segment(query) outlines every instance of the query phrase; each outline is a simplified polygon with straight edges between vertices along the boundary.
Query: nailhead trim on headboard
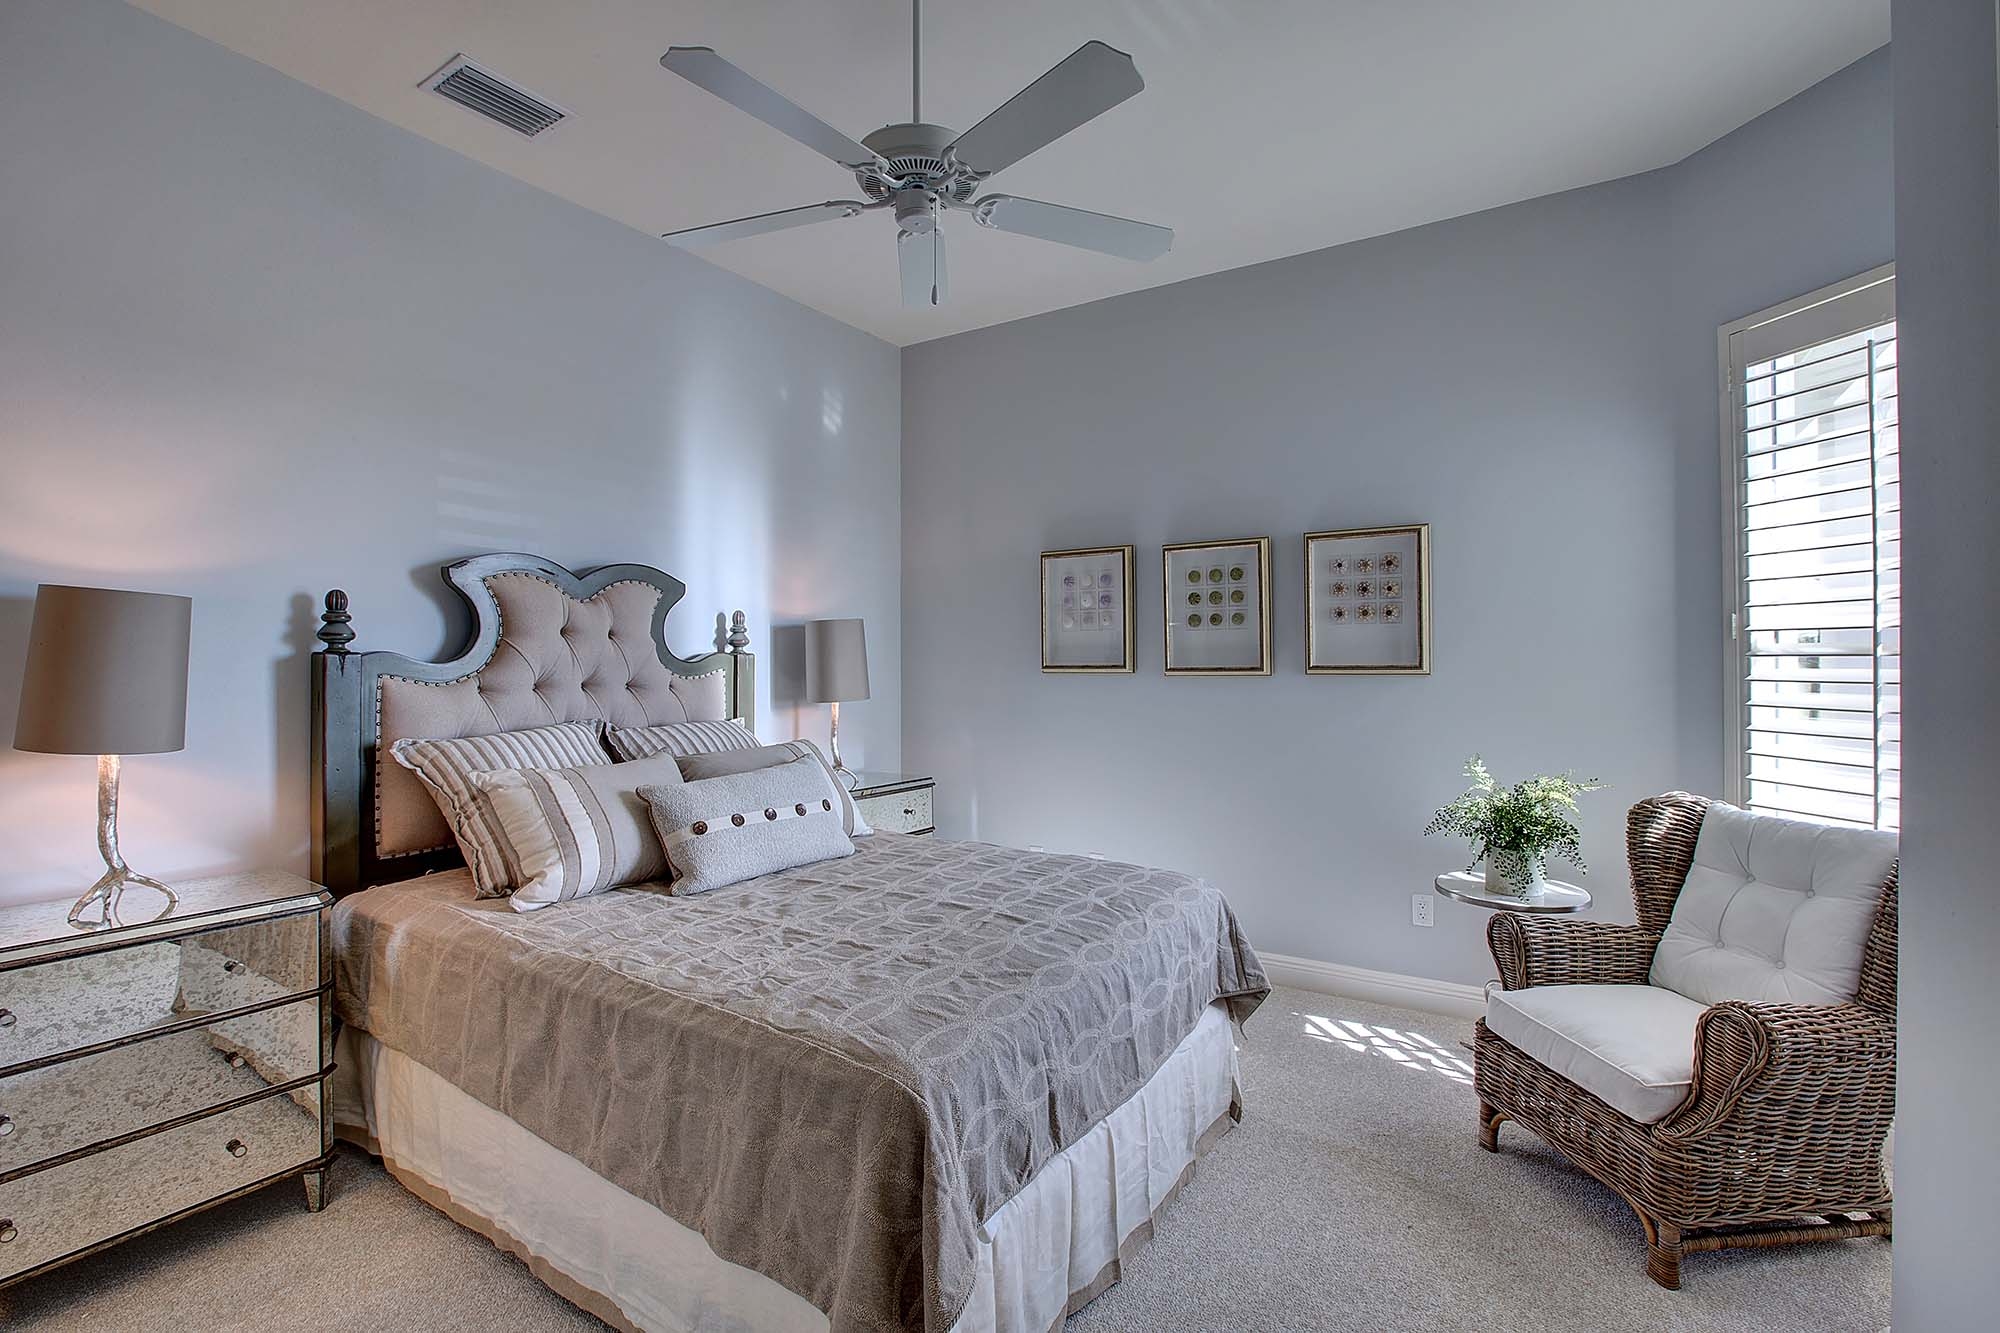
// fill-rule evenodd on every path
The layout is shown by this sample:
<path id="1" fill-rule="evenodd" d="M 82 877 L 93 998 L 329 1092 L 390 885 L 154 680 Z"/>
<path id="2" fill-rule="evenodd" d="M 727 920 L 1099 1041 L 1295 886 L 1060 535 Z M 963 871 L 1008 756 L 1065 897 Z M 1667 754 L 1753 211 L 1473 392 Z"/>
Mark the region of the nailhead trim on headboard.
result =
<path id="1" fill-rule="evenodd" d="M 481 667 L 447 681 L 418 680 L 404 675 L 384 674 L 376 678 L 373 702 L 377 749 L 373 773 L 372 834 L 375 857 L 381 861 L 423 856 L 451 849 L 457 844 L 449 840 L 430 847 L 393 852 L 382 852 L 382 777 L 384 765 L 396 762 L 379 740 L 382 734 L 382 683 L 388 680 L 435 689 L 458 685 L 477 678 L 492 662 L 507 639 L 506 619 L 492 582 L 500 578 L 527 578 L 544 583 L 571 603 L 584 604 L 596 602 L 612 589 L 628 586 L 644 587 L 659 597 L 664 594 L 658 585 L 643 579 L 624 579 L 609 583 L 587 598 L 574 598 L 555 580 L 534 570 L 517 570 L 486 575 L 479 580 L 486 589 L 497 628 L 494 650 Z M 719 668 L 688 677 L 667 667 L 668 674 L 680 680 L 701 680 L 726 674 Z"/>

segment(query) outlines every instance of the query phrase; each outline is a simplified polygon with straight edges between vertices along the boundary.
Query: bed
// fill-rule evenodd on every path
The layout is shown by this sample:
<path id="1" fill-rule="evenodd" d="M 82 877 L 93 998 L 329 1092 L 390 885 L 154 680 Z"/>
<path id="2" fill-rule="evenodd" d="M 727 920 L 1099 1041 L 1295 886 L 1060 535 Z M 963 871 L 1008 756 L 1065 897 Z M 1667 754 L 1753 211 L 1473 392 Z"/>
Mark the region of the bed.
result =
<path id="1" fill-rule="evenodd" d="M 754 722 L 754 660 L 739 612 L 722 651 L 683 660 L 666 647 L 665 618 L 685 590 L 671 575 L 633 564 L 575 574 L 539 557 L 494 554 L 443 571 L 474 613 L 469 648 L 445 663 L 357 651 L 346 596 L 330 593 L 314 661 L 314 873 L 336 893 L 337 1131 L 377 1154 L 405 1187 L 522 1258 L 550 1287 L 618 1328 L 1043 1333 L 1112 1282 L 1206 1148 L 1241 1116 L 1234 1036 L 1269 988 L 1224 899 L 1198 878 L 1118 863 L 890 834 L 855 839 L 856 852 L 689 897 L 642 884 L 524 914 L 476 893 L 436 806 L 408 772 L 376 758 L 399 738 L 480 736 L 556 722 Z"/>

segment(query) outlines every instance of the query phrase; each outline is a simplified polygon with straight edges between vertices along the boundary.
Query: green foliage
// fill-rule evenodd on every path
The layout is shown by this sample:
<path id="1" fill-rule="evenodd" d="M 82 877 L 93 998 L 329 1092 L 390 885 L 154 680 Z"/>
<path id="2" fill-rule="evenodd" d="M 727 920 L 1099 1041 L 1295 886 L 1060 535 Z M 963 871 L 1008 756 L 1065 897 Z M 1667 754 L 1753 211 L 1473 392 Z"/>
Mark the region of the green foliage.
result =
<path id="1" fill-rule="evenodd" d="M 1464 771 L 1474 786 L 1435 814 L 1425 830 L 1426 835 L 1442 833 L 1469 838 L 1475 849 L 1468 871 L 1487 858 L 1509 882 L 1526 882 L 1533 864 L 1550 856 L 1558 856 L 1585 871 L 1580 845 L 1580 831 L 1574 821 L 1578 796 L 1603 787 L 1597 780 L 1579 781 L 1569 773 L 1532 776 L 1510 787 L 1501 788 L 1477 754 L 1467 760 Z"/>

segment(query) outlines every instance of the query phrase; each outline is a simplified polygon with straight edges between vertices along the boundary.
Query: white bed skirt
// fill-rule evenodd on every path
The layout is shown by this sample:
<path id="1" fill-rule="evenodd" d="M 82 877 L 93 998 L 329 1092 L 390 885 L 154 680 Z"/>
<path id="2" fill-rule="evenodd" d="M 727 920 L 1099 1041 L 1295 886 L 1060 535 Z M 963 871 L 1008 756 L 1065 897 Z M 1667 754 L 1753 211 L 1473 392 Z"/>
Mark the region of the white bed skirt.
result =
<path id="1" fill-rule="evenodd" d="M 390 1172 L 413 1192 L 522 1259 L 553 1290 L 616 1326 L 661 1333 L 826 1333 L 829 1321 L 820 1310 L 763 1275 L 715 1256 L 700 1234 L 611 1183 L 409 1057 L 350 1027 L 340 1033 L 332 1098 L 337 1132 L 382 1157 Z M 1196 1158 L 1224 1128 L 1237 1090 L 1237 1054 L 1225 1010 L 1216 1004 L 1145 1085 L 1081 1140 L 1051 1161 L 982 1227 L 976 1288 L 953 1333 L 1049 1333 L 1073 1310 L 1117 1280 L 1122 1262 L 1150 1237 L 1152 1219 L 1191 1173 Z"/>

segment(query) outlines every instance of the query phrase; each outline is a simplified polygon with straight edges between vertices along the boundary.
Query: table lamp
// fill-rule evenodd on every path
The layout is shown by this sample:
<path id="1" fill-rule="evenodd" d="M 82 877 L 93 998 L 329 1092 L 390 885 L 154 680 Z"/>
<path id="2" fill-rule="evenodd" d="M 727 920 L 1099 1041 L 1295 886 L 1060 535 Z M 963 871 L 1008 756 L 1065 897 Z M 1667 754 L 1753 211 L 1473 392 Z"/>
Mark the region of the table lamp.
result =
<path id="1" fill-rule="evenodd" d="M 13 747 L 26 752 L 98 756 L 98 841 L 106 872 L 70 909 L 69 922 L 84 930 L 116 924 L 120 895 L 132 883 L 155 890 L 166 898 L 163 917 L 178 903 L 175 893 L 164 884 L 130 869 L 119 852 L 117 822 L 121 756 L 176 751 L 184 747 L 191 599 L 182 596 L 44 584 L 37 590 Z"/>
<path id="2" fill-rule="evenodd" d="M 859 782 L 859 778 L 844 766 L 839 749 L 838 728 L 840 702 L 868 700 L 870 692 L 863 620 L 856 618 L 806 621 L 806 675 L 808 700 L 817 703 L 829 703 L 832 707 L 830 742 L 831 760 L 835 774 L 851 788 Z"/>

